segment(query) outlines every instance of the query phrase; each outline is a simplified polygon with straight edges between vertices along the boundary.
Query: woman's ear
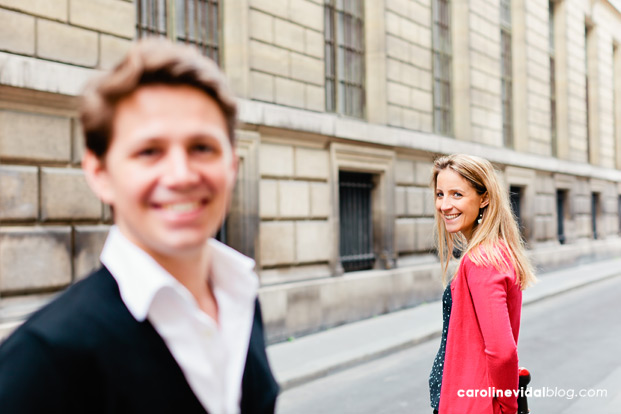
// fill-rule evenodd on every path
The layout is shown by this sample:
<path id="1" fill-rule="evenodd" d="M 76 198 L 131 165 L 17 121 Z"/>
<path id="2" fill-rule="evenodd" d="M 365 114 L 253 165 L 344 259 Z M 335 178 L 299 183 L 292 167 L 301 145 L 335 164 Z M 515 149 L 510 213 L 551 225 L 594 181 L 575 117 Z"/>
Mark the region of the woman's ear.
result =
<path id="1" fill-rule="evenodd" d="M 112 187 L 110 184 L 110 178 L 103 159 L 101 159 L 90 150 L 86 149 L 82 159 L 82 168 L 84 172 L 87 183 L 91 189 L 100 200 L 107 204 L 113 205 L 113 194 Z"/>
<path id="2" fill-rule="evenodd" d="M 489 203 L 489 197 L 487 192 L 484 194 L 483 194 L 480 205 L 480 208 L 482 208 L 486 207 Z"/>

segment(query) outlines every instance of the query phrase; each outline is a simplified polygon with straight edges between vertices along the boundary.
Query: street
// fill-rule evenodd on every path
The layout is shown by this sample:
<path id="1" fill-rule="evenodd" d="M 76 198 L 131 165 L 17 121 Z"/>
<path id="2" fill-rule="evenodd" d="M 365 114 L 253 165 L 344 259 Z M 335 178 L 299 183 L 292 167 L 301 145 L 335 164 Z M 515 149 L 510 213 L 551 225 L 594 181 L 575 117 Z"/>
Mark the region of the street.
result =
<path id="1" fill-rule="evenodd" d="M 542 392 L 544 397 L 531 397 L 528 402 L 532 413 L 594 414 L 621 413 L 621 355 L 618 351 L 621 340 L 618 318 L 621 313 L 621 277 L 616 277 L 528 305 L 523 311 L 519 346 L 520 364 L 529 368 L 533 378 L 531 385 L 534 392 Z M 282 414 L 317 414 L 321 413 L 354 414 L 430 413 L 427 379 L 439 342 L 437 338 L 417 346 L 334 374 L 285 391 L 279 398 L 277 413 Z M 582 390 L 606 390 L 607 397 L 578 398 L 577 394 Z M 568 398 L 574 392 L 574 398 Z"/>

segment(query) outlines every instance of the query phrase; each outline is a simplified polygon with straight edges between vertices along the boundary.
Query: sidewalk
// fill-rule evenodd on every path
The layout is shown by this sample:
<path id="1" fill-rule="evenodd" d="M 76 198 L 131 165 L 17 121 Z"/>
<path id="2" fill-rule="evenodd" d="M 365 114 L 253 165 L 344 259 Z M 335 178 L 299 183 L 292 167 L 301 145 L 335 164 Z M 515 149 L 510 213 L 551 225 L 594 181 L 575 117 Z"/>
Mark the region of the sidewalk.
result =
<path id="1" fill-rule="evenodd" d="M 345 325 L 297 339 L 268 347 L 268 355 L 275 375 L 283 390 L 296 386 L 328 374 L 423 342 L 440 335 L 442 323 L 441 301 L 437 301 L 408 309 Z M 561 293 L 609 278 L 621 275 L 621 258 L 591 263 L 557 271 L 539 274 L 539 283 L 524 292 L 523 304 L 527 305 Z"/>

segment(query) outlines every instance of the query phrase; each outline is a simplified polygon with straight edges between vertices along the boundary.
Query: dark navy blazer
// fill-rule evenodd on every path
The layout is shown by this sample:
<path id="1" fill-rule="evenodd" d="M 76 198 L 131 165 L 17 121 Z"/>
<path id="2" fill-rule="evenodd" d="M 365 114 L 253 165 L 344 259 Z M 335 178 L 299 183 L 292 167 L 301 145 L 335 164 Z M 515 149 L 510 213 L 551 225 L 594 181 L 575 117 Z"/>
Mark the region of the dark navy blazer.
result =
<path id="1" fill-rule="evenodd" d="M 204 409 L 192 391 L 181 370 L 162 339 L 148 320 L 137 322 L 123 303 L 116 281 L 106 268 L 102 268 L 71 287 L 56 299 L 33 315 L 0 346 L 0 414 L 77 413 L 206 413 Z M 261 312 L 257 299 L 247 359 L 242 382 L 241 413 L 273 414 L 279 389 L 270 369 L 265 350 Z"/>

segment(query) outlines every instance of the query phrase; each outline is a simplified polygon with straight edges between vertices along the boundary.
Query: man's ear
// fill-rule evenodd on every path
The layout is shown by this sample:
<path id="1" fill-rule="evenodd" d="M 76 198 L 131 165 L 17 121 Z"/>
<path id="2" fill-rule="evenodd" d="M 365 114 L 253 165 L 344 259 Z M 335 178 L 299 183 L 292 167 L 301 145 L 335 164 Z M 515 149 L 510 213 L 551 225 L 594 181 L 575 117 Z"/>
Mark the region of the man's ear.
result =
<path id="1" fill-rule="evenodd" d="M 482 208 L 486 207 L 489 203 L 489 196 L 487 192 L 482 196 L 481 205 L 480 203 L 480 208 Z"/>
<path id="2" fill-rule="evenodd" d="M 98 157 L 90 150 L 86 149 L 82 159 L 82 168 L 84 172 L 87 183 L 91 189 L 100 200 L 107 204 L 113 205 L 113 193 L 108 172 L 105 165 L 104 161 Z"/>

